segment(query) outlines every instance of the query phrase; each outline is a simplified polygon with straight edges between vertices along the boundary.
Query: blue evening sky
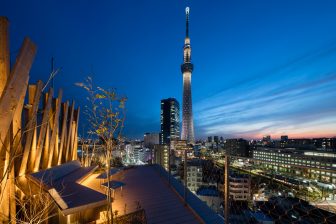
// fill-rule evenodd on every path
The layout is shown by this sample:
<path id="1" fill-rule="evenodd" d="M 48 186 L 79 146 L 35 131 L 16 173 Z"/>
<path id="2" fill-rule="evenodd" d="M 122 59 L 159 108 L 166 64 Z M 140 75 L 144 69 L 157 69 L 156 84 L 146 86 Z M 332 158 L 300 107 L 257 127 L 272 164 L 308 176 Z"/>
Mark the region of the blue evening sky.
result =
<path id="1" fill-rule="evenodd" d="M 192 80 L 193 106 L 196 136 L 220 135 L 226 137 L 240 137 L 253 138 L 268 134 L 277 137 L 285 133 L 291 137 L 336 136 L 336 0 L 229 0 L 193 1 L 171 0 L 83 0 L 79 1 L 51 0 L 38 0 L 24 1 L 13 0 L 1 2 L 0 15 L 8 16 L 10 23 L 11 60 L 14 60 L 24 36 L 28 36 L 38 45 L 38 52 L 31 73 L 31 83 L 40 79 L 46 82 L 50 71 L 50 59 L 54 55 L 56 68 L 63 67 L 55 81 L 56 88 L 62 88 L 67 99 L 74 99 L 81 107 L 85 102 L 84 91 L 73 84 L 81 81 L 90 74 L 97 85 L 104 87 L 116 87 L 119 93 L 128 96 L 125 136 L 133 137 L 141 137 L 144 132 L 158 132 L 160 128 L 160 99 L 174 97 L 182 104 L 182 77 L 180 68 L 185 30 L 185 6 L 190 5 L 190 33 L 192 49 L 192 60 L 195 67 Z M 85 124 L 82 114 L 81 125 Z"/>

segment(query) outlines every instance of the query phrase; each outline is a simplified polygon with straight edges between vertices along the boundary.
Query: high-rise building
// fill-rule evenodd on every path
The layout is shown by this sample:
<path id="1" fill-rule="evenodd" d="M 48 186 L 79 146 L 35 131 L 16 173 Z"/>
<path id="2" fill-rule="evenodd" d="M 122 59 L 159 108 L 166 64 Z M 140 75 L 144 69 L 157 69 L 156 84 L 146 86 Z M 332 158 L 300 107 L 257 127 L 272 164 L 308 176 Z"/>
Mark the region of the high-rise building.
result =
<path id="1" fill-rule="evenodd" d="M 144 147 L 148 148 L 153 149 L 154 145 L 159 144 L 159 134 L 157 133 L 145 133 L 144 136 Z"/>
<path id="2" fill-rule="evenodd" d="M 212 136 L 209 136 L 208 138 L 208 142 L 213 142 L 213 140 Z"/>
<path id="3" fill-rule="evenodd" d="M 179 105 L 178 101 L 174 98 L 167 98 L 169 99 L 165 99 L 161 100 L 161 125 L 160 140 L 160 144 L 170 144 L 171 139 L 172 140 L 178 140 L 180 137 L 180 128 L 179 109 Z"/>
<path id="4" fill-rule="evenodd" d="M 192 105 L 191 82 L 191 77 L 193 70 L 193 65 L 191 62 L 191 48 L 189 34 L 189 7 L 186 7 L 186 35 L 184 45 L 183 54 L 183 64 L 181 65 L 181 69 L 183 76 L 183 110 L 182 129 L 182 133 L 181 138 L 189 143 L 194 143 L 194 129 L 193 120 Z"/>
<path id="5" fill-rule="evenodd" d="M 219 142 L 219 137 L 218 136 L 214 136 L 214 142 L 218 144 Z"/>

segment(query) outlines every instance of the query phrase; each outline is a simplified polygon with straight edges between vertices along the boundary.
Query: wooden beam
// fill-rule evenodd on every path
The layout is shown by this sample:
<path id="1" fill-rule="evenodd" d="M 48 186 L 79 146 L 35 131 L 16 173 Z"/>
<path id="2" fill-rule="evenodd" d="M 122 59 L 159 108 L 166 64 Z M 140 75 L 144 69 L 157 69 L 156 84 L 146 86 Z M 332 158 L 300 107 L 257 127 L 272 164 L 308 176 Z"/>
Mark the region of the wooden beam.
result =
<path id="1" fill-rule="evenodd" d="M 20 169 L 19 174 L 19 176 L 26 174 L 26 171 L 29 166 L 31 170 L 32 166 L 33 165 L 28 165 L 28 159 L 31 152 L 31 155 L 29 163 L 32 164 L 35 159 L 36 153 L 36 148 L 32 147 L 32 145 L 34 138 L 34 134 L 36 138 L 36 122 L 39 105 L 42 92 L 43 85 L 42 81 L 38 81 L 36 86 L 32 84 L 29 88 L 29 103 L 31 107 L 29 110 L 29 114 L 28 118 L 27 127 L 25 131 L 26 133 L 26 140 L 23 153 Z"/>
<path id="2" fill-rule="evenodd" d="M 10 72 L 10 64 L 9 43 L 9 36 L 8 31 L 9 23 L 7 18 L 1 16 L 0 19 L 0 96 L 2 96 L 2 94 L 5 88 Z"/>
<path id="3" fill-rule="evenodd" d="M 41 158 L 43 150 L 44 143 L 47 132 L 48 124 L 49 126 L 50 112 L 53 93 L 53 89 L 51 87 L 47 96 L 47 100 L 43 113 L 42 123 L 41 124 L 39 136 L 37 143 L 36 152 L 36 157 L 34 163 L 34 172 L 38 171 L 40 167 Z"/>
<path id="4" fill-rule="evenodd" d="M 74 114 L 74 102 L 73 100 L 72 104 L 69 109 L 70 115 L 68 130 L 68 134 L 66 143 L 66 147 L 65 152 L 66 150 L 65 157 L 65 162 L 69 162 L 67 161 L 71 160 L 70 154 L 72 150 L 70 149 L 72 140 L 72 125 Z"/>
<path id="5" fill-rule="evenodd" d="M 68 113 L 69 103 L 67 100 L 67 102 L 62 104 L 63 110 L 62 123 L 62 127 L 60 140 L 59 153 L 58 158 L 57 165 L 60 165 L 62 161 L 62 157 L 65 156 L 64 146 L 66 141 L 65 138 L 66 138 L 67 128 L 67 121 Z"/>
<path id="6" fill-rule="evenodd" d="M 8 175 L 7 171 L 8 167 L 8 161 L 5 160 L 9 155 L 8 151 L 9 149 L 9 141 L 10 143 L 9 136 L 2 142 L 0 142 L 0 178 L 4 180 L 1 182 L 0 193 L 1 198 L 0 201 L 0 222 L 5 223 L 10 221 L 10 209 L 8 205 L 10 196 L 9 191 L 9 185 L 7 185 Z M 9 67 L 10 69 L 9 44 L 8 25 L 8 21 L 6 17 L 0 17 L 0 98 L 3 93 L 9 77 L 10 72 Z"/>
<path id="7" fill-rule="evenodd" d="M 36 159 L 37 150 L 37 138 L 38 132 L 37 134 L 37 129 L 36 124 L 33 130 L 33 136 L 30 150 L 28 163 L 27 165 L 27 169 L 26 173 L 29 173 L 33 171 L 34 169 L 34 163 Z"/>
<path id="8" fill-rule="evenodd" d="M 4 142 L 8 132 L 20 99 L 22 95 L 24 95 L 27 88 L 29 77 L 29 72 L 35 56 L 36 48 L 34 44 L 27 38 L 25 38 L 18 57 L 12 71 L 4 92 L 0 99 L 0 142 Z"/>
<path id="9" fill-rule="evenodd" d="M 22 112 L 23 101 L 28 84 L 29 76 L 29 72 L 36 53 L 36 46 L 27 38 L 25 38 L 16 61 L 14 66 L 2 92 L 0 100 L 0 142 L 8 145 L 8 143 L 13 143 L 12 139 L 8 139 L 10 136 L 13 130 L 9 130 L 13 127 L 13 119 L 17 121 L 16 116 Z M 5 210 L 2 215 L 5 215 L 0 218 L 0 222 L 15 222 L 15 198 L 14 196 L 15 192 L 14 179 L 15 175 L 14 164 L 14 158 L 15 152 L 6 146 L 0 148 L 0 155 L 3 155 L 4 151 L 6 151 L 6 158 L 2 169 L 5 174 L 4 178 L 2 182 L 1 191 L 4 197 L 0 203 L 6 205 L 0 207 Z M 14 125 L 17 125 L 16 121 Z"/>
<path id="10" fill-rule="evenodd" d="M 49 149 L 50 149 L 49 154 L 49 156 L 47 164 L 47 168 L 50 168 L 52 164 L 54 153 L 55 155 L 58 153 L 55 153 L 55 145 L 56 139 L 58 139 L 59 118 L 59 116 L 61 107 L 62 95 L 63 94 L 62 90 L 59 90 L 58 98 L 56 100 L 56 105 L 53 124 L 52 131 L 52 136 L 51 134 Z"/>
<path id="11" fill-rule="evenodd" d="M 74 136 L 73 147 L 72 160 L 77 160 L 78 154 L 77 156 L 78 152 L 77 154 L 78 148 L 78 129 L 79 119 L 80 111 L 80 107 L 78 107 L 78 108 L 75 112 L 75 129 Z"/>
<path id="12" fill-rule="evenodd" d="M 47 167 L 48 159 L 50 151 L 49 145 L 50 145 L 51 132 L 50 125 L 51 124 L 48 124 L 46 129 L 44 145 L 42 149 L 42 158 L 40 162 L 40 169 L 46 169 Z"/>

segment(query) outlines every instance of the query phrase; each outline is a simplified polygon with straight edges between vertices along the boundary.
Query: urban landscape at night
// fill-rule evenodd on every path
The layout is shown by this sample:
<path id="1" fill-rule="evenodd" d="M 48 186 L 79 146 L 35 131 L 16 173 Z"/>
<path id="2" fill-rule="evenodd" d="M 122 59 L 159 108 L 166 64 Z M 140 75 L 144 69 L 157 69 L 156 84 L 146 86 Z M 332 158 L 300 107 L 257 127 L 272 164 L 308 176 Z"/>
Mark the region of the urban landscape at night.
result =
<path id="1" fill-rule="evenodd" d="M 293 0 L 181 1 L 128 0 L 122 1 L 40 1 L 28 1 L 15 0 L 0 3 L 0 223 L 123 224 L 184 224 L 209 223 L 294 224 L 336 223 L 336 0 Z"/>

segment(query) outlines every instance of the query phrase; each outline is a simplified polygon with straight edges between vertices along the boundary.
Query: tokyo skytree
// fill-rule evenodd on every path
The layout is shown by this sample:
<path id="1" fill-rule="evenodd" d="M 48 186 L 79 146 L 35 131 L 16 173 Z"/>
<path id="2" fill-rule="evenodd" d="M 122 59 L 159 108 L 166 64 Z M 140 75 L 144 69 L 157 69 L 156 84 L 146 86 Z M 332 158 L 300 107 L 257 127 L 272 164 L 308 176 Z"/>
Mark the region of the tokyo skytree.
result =
<path id="1" fill-rule="evenodd" d="M 181 65 L 181 69 L 183 76 L 183 105 L 182 112 L 183 110 L 182 123 L 182 127 L 181 140 L 185 140 L 189 143 L 193 144 L 195 140 L 194 135 L 194 127 L 193 120 L 192 105 L 191 82 L 191 78 L 193 69 L 193 65 L 191 62 L 191 48 L 189 34 L 189 11 L 190 11 L 189 7 L 186 7 L 186 35 L 184 43 L 183 54 L 183 64 Z"/>

